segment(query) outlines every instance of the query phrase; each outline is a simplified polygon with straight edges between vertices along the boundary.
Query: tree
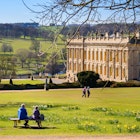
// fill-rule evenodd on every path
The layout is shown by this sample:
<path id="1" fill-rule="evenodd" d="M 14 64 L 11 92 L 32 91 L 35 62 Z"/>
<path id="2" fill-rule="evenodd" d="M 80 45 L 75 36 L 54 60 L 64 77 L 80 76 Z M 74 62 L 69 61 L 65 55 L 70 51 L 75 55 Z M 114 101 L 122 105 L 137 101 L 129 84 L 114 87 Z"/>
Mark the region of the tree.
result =
<path id="1" fill-rule="evenodd" d="M 30 52 L 26 49 L 18 49 L 16 53 L 16 55 L 19 59 L 21 62 L 21 67 L 23 68 L 24 67 L 24 63 L 25 63 L 28 57 L 28 52 Z"/>
<path id="2" fill-rule="evenodd" d="M 34 53 L 35 52 L 28 51 L 27 62 L 28 67 L 30 70 L 30 66 L 32 62 L 32 60 L 36 57 Z"/>
<path id="3" fill-rule="evenodd" d="M 53 75 L 59 72 L 60 71 L 58 61 L 58 55 L 55 51 L 53 54 L 52 52 L 51 58 L 49 62 L 46 67 L 46 72 L 51 73 L 49 74 Z"/>
<path id="4" fill-rule="evenodd" d="M 77 76 L 78 80 L 82 86 L 86 86 L 95 87 L 96 86 L 96 82 L 99 78 L 99 74 L 96 73 L 92 71 L 83 71 L 78 73 L 77 72 Z"/>
<path id="5" fill-rule="evenodd" d="M 46 0 L 46 3 L 43 2 L 38 4 L 36 3 L 36 7 L 38 5 L 39 9 L 42 9 L 38 11 L 33 9 L 32 6 L 26 4 L 25 0 L 22 0 L 23 4 L 30 10 L 38 15 L 39 20 L 46 21 L 48 24 L 53 23 L 56 25 L 61 24 L 65 25 L 69 22 L 74 23 L 83 23 L 90 22 L 95 23 L 110 22 L 124 22 L 128 23 L 129 22 L 133 22 L 133 23 L 139 20 L 140 6 L 140 1 L 138 0 Z"/>
<path id="6" fill-rule="evenodd" d="M 5 53 L 6 52 L 13 52 L 13 49 L 11 45 L 4 43 L 3 43 L 1 47 L 1 51 Z"/>
<path id="7" fill-rule="evenodd" d="M 0 56 L 0 79 L 3 78 L 4 78 L 10 75 L 15 76 L 16 73 L 15 68 L 16 67 L 15 62 L 12 62 L 12 56 L 8 55 L 10 56 L 2 56 L 4 55 Z"/>
<path id="8" fill-rule="evenodd" d="M 30 50 L 34 50 L 35 54 L 37 55 L 39 53 L 40 47 L 40 42 L 38 40 L 32 39 L 32 43 L 30 47 Z"/>

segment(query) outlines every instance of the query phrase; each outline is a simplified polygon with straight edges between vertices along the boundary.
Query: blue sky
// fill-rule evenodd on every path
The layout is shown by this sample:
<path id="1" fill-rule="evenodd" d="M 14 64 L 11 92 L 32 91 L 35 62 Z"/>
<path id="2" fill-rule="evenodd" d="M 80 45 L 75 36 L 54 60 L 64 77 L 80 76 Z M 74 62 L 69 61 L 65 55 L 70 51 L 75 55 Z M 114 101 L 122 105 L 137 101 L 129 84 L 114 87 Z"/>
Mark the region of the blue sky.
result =
<path id="1" fill-rule="evenodd" d="M 37 14 L 32 13 L 23 3 L 22 0 L 0 0 L 0 23 L 13 23 L 30 22 L 34 22 L 32 21 L 38 22 L 38 19 L 36 18 Z M 34 5 L 44 3 L 52 0 L 24 0 L 24 1 L 28 7 L 29 7 L 34 10 L 37 9 L 38 12 L 37 6 Z"/>
<path id="2" fill-rule="evenodd" d="M 22 0 L 0 0 L 0 23 L 13 23 L 30 22 L 38 22 L 37 18 L 35 17 L 38 15 L 33 13 L 23 4 Z M 24 0 L 24 1 L 31 9 L 39 11 L 38 7 L 34 5 L 39 4 L 51 1 L 51 2 L 54 0 Z M 111 11 L 100 11 L 100 14 L 105 18 L 109 15 Z"/>
<path id="3" fill-rule="evenodd" d="M 31 20 L 35 20 L 33 21 L 38 20 L 34 17 L 37 16 L 30 11 L 30 10 L 26 8 L 22 2 L 22 0 L 0 0 L 0 23 L 14 23 L 29 22 L 34 22 Z M 40 1 L 42 0 L 24 0 L 28 6 L 31 6 Z"/>

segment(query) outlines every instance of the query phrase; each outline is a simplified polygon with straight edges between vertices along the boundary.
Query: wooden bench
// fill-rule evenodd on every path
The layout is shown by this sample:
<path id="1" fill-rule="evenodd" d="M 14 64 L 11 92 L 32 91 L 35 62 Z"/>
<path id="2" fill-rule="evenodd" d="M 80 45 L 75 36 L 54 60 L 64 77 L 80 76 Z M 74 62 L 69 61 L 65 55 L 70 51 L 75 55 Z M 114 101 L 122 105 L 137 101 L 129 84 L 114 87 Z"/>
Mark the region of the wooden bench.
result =
<path id="1" fill-rule="evenodd" d="M 18 118 L 10 118 L 10 120 L 14 122 L 14 127 L 17 127 L 19 125 L 17 124 L 21 122 L 19 121 L 25 121 L 25 120 L 21 120 Z M 26 120 L 31 121 L 36 121 L 38 125 L 39 128 L 42 127 L 41 121 L 44 121 L 40 119 L 39 120 L 31 119 L 26 119 Z"/>

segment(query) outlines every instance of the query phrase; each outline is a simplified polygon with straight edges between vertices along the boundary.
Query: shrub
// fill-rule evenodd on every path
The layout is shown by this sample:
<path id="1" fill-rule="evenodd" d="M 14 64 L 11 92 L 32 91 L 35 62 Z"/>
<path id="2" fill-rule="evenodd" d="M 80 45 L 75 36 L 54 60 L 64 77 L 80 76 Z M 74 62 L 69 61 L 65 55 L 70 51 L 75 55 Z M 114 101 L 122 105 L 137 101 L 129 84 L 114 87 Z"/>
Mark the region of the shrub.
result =
<path id="1" fill-rule="evenodd" d="M 17 85 L 5 84 L 1 84 L 0 89 L 1 90 L 18 90 L 25 89 L 25 86 L 23 85 Z"/>
<path id="2" fill-rule="evenodd" d="M 99 79 L 99 74 L 92 71 L 83 71 L 78 73 L 77 72 L 77 76 L 78 80 L 82 86 L 85 86 L 96 87 L 97 80 Z"/>
<path id="3" fill-rule="evenodd" d="M 97 131 L 95 130 L 100 130 L 98 126 L 96 124 L 89 122 L 85 122 L 87 123 L 80 124 L 78 125 L 78 129 L 83 130 L 90 132 Z"/>
<path id="4" fill-rule="evenodd" d="M 110 87 L 117 82 L 111 81 L 107 81 L 97 80 L 96 88 L 97 87 Z"/>
<path id="5" fill-rule="evenodd" d="M 34 85 L 26 84 L 17 85 L 5 84 L 0 84 L 0 90 L 19 90 L 32 89 L 43 89 L 44 88 L 44 84 L 38 84 Z"/>
<path id="6" fill-rule="evenodd" d="M 58 87 L 58 85 L 53 83 L 49 83 L 51 84 L 48 84 L 48 88 L 51 89 L 57 89 Z"/>
<path id="7" fill-rule="evenodd" d="M 110 124 L 118 124 L 119 122 L 119 120 L 115 120 L 117 119 L 113 120 L 108 120 L 107 122 Z"/>
<path id="8" fill-rule="evenodd" d="M 81 85 L 77 82 L 71 83 L 65 82 L 67 83 L 58 84 L 58 86 L 60 86 L 62 88 L 79 88 L 80 86 Z"/>
<path id="9" fill-rule="evenodd" d="M 125 126 L 127 132 L 132 133 L 140 132 L 140 127 L 139 126 L 134 124 L 135 125 L 131 125 Z"/>
<path id="10" fill-rule="evenodd" d="M 104 107 L 94 107 L 96 108 L 92 108 L 89 110 L 93 111 L 106 112 L 109 110 L 112 110 Z"/>
<path id="11" fill-rule="evenodd" d="M 117 82 L 111 85 L 111 87 L 115 88 L 116 87 L 140 87 L 140 82 L 136 81 L 129 81 L 127 82 Z"/>
<path id="12" fill-rule="evenodd" d="M 54 89 L 67 88 L 79 88 L 80 86 L 81 85 L 77 82 L 71 83 L 66 82 L 66 83 L 59 84 L 55 84 L 53 83 L 49 84 L 49 89 Z"/>
<path id="13" fill-rule="evenodd" d="M 138 121 L 140 121 L 140 116 L 138 114 L 136 117 L 137 122 Z"/>
<path id="14" fill-rule="evenodd" d="M 66 111 L 74 110 L 78 110 L 81 109 L 77 106 L 70 106 L 66 107 L 62 107 L 62 109 Z"/>

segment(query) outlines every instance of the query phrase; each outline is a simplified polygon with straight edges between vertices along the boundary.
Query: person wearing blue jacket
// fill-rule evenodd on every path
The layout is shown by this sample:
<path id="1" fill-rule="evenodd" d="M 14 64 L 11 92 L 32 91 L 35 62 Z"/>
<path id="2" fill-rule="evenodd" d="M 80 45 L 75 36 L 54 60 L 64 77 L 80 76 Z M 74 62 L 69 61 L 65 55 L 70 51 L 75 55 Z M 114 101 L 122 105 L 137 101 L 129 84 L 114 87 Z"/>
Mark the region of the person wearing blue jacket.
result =
<path id="1" fill-rule="evenodd" d="M 21 106 L 18 110 L 18 118 L 21 120 L 25 120 L 25 124 L 24 124 L 26 128 L 28 126 L 28 122 L 29 116 L 28 118 L 26 107 L 25 109 L 25 104 L 21 104 Z M 26 121 L 26 119 L 27 119 L 27 120 Z"/>

